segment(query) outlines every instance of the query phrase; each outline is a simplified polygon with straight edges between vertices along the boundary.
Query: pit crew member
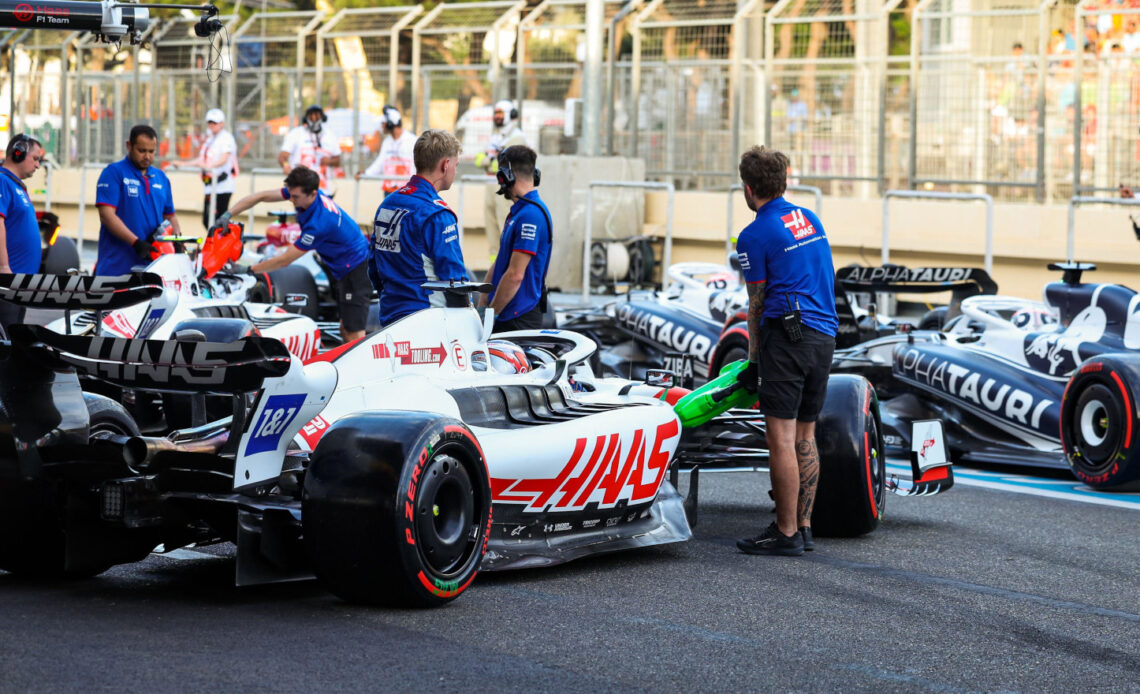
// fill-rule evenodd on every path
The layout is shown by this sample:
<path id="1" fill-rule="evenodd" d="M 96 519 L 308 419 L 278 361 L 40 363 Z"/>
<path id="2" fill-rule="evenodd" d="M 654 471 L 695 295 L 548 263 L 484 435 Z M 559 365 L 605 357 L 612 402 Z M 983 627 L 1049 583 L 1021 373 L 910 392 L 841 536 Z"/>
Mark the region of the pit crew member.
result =
<path id="1" fill-rule="evenodd" d="M 241 199 L 217 220 L 215 227 L 222 227 L 228 223 L 231 216 L 239 214 L 261 202 L 291 201 L 295 207 L 301 232 L 297 241 L 282 253 L 252 265 L 247 270 L 256 273 L 267 273 L 289 265 L 310 250 L 316 250 L 321 259 L 321 263 L 330 279 L 337 304 L 344 341 L 349 342 L 364 336 L 371 290 L 368 274 L 368 243 L 358 224 L 329 197 L 319 190 L 320 178 L 316 172 L 302 165 L 290 170 L 282 189 L 272 189 L 251 194 Z"/>
<path id="2" fill-rule="evenodd" d="M 521 145 L 528 145 L 526 137 L 520 126 L 518 111 L 513 102 L 505 99 L 494 104 L 493 119 L 494 128 L 487 149 L 476 156 L 475 163 L 493 176 L 498 170 L 500 153 L 510 146 Z M 484 226 L 491 263 L 495 262 L 499 245 L 499 236 L 511 206 L 498 195 L 495 188 L 487 186 L 485 191 Z"/>
<path id="3" fill-rule="evenodd" d="M 445 306 L 445 296 L 423 289 L 421 285 L 428 280 L 468 280 L 459 239 L 457 216 L 439 196 L 439 192 L 449 189 L 455 179 L 460 143 L 451 133 L 441 130 L 427 130 L 418 138 L 414 147 L 415 174 L 406 185 L 384 199 L 376 211 L 371 242 L 370 277 L 380 297 L 379 320 L 382 325 L 387 325 L 407 315 L 430 306 Z"/>
<path id="4" fill-rule="evenodd" d="M 487 280 L 496 287 L 488 299 L 495 314 L 494 332 L 541 328 L 545 301 L 545 282 L 552 250 L 552 227 L 550 213 L 536 190 L 541 174 L 536 167 L 536 153 L 524 144 L 507 147 L 499 156 L 497 179 L 500 185 L 498 193 L 513 202 L 502 232 L 496 261 L 487 274 Z"/>
<path id="5" fill-rule="evenodd" d="M 0 168 L 0 273 L 38 273 L 41 261 L 41 247 L 39 229 L 35 211 L 23 181 L 31 177 L 38 169 L 44 157 L 44 151 L 39 141 L 21 133 L 13 137 L 8 143 L 4 161 Z M 6 337 L 8 326 L 24 321 L 26 308 L 0 300 L 0 333 Z"/>
<path id="6" fill-rule="evenodd" d="M 151 241 L 166 220 L 170 225 L 160 233 L 181 234 L 180 224 L 174 209 L 170 182 L 164 172 L 152 165 L 158 145 L 158 134 L 149 125 L 136 125 L 130 130 L 126 158 L 104 167 L 97 184 L 96 202 L 101 223 L 98 246 L 98 255 L 94 273 L 98 275 L 122 275 L 130 272 L 133 266 L 149 263 L 157 249 Z"/>
<path id="7" fill-rule="evenodd" d="M 386 132 L 377 157 L 363 173 L 357 171 L 356 178 L 363 176 L 401 176 L 405 180 L 383 180 L 380 185 L 385 197 L 403 186 L 414 170 L 414 148 L 417 138 L 415 134 L 402 128 L 402 114 L 394 107 L 389 105 L 383 108 L 383 127 Z"/>
<path id="8" fill-rule="evenodd" d="M 782 196 L 786 189 L 789 160 L 783 153 L 755 146 L 742 155 L 739 168 L 748 207 L 757 213 L 754 221 L 739 234 L 737 248 L 748 291 L 749 365 L 739 376 L 747 389 L 758 389 L 760 409 L 766 416 L 772 488 L 778 519 L 757 536 L 738 540 L 737 547 L 745 553 L 796 556 L 813 547 L 810 522 L 819 475 L 819 461 L 815 437 L 815 423 L 823 407 L 838 321 L 835 305 L 833 259 L 825 230 L 815 213 L 787 202 Z"/>
<path id="9" fill-rule="evenodd" d="M 291 129 L 284 138 L 278 158 L 284 174 L 288 175 L 294 167 L 304 166 L 317 172 L 320 176 L 321 190 L 328 191 L 328 179 L 331 168 L 340 166 L 341 162 L 338 134 L 327 125 L 328 118 L 320 105 L 314 104 L 306 109 L 302 124 Z"/>

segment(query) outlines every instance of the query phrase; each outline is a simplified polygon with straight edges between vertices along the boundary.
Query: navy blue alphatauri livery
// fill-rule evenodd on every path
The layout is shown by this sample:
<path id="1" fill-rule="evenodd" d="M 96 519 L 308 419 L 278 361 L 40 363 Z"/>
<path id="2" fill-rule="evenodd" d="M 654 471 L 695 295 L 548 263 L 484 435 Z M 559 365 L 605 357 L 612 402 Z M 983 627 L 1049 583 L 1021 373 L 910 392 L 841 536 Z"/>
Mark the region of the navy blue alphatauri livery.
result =
<path id="1" fill-rule="evenodd" d="M 1127 490 L 1140 488 L 1140 419 L 1136 398 L 1140 390 L 1140 294 L 1121 285 L 1082 283 L 1079 276 L 1092 265 L 1050 265 L 1065 272 L 1065 280 L 1047 284 L 1044 303 L 1001 297 L 974 296 L 961 302 L 961 315 L 951 318 L 941 331 L 920 331 L 873 340 L 836 352 L 832 372 L 863 374 L 874 383 L 882 402 L 882 419 L 888 451 L 910 448 L 905 432 L 914 421 L 938 417 L 947 423 L 946 440 L 956 461 L 1069 468 L 1076 477 L 1095 489 Z"/>

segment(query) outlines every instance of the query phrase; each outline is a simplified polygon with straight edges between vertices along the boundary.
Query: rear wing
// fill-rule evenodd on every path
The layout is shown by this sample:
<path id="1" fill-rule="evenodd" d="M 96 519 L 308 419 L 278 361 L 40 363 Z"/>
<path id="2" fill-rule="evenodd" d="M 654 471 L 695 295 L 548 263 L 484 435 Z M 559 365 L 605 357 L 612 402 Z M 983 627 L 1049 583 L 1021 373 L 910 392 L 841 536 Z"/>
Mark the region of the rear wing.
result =
<path id="1" fill-rule="evenodd" d="M 17 274 L 0 274 L 0 299 L 28 308 L 47 309 L 107 311 L 119 309 L 152 300 L 163 293 L 163 283 L 161 277 L 153 273 L 138 273 L 120 276 L 81 276 L 21 273 Z"/>
<path id="2" fill-rule="evenodd" d="M 924 267 L 908 268 L 900 265 L 868 266 L 849 265 L 836 271 L 836 283 L 848 291 L 859 292 L 878 292 L 931 293 L 952 290 L 957 298 L 960 292 L 964 297 L 978 294 L 997 294 L 997 284 L 986 271 L 980 268 L 954 267 Z"/>
<path id="3" fill-rule="evenodd" d="M 227 343 L 220 342 L 136 339 L 63 335 L 39 326 L 18 324 L 10 327 L 11 349 L 22 349 L 33 359 L 55 369 L 72 367 L 82 374 L 124 387 L 169 392 L 210 393 L 234 393 L 258 391 L 266 378 L 285 376 L 289 369 L 292 356 L 280 341 L 255 335 Z"/>

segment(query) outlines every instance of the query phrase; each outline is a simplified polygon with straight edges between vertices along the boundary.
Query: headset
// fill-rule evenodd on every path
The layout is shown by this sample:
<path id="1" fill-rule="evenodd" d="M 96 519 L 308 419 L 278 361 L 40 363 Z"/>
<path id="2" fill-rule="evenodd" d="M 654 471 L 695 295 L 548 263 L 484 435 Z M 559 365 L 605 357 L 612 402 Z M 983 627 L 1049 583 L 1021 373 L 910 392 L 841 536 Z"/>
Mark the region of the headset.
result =
<path id="1" fill-rule="evenodd" d="M 25 134 L 21 133 L 15 136 L 10 143 L 8 155 L 14 163 L 19 164 L 25 160 L 31 147 L 31 138 Z"/>
<path id="2" fill-rule="evenodd" d="M 387 130 L 402 125 L 402 117 L 398 109 L 391 105 L 387 105 L 382 108 L 383 122 Z M 396 114 L 396 118 L 392 118 L 392 113 Z"/>
<path id="3" fill-rule="evenodd" d="M 496 194 L 506 196 L 508 191 L 515 183 L 516 177 L 509 161 L 504 161 L 500 158 L 499 167 L 496 173 L 496 179 L 500 187 Z M 533 185 L 538 188 L 541 178 L 541 171 L 535 166 L 533 176 Z"/>
<path id="4" fill-rule="evenodd" d="M 321 122 L 327 122 L 328 118 L 322 106 L 318 104 L 313 104 L 308 107 L 305 112 L 305 118 L 307 121 L 307 116 L 314 111 L 320 112 L 321 116 Z"/>

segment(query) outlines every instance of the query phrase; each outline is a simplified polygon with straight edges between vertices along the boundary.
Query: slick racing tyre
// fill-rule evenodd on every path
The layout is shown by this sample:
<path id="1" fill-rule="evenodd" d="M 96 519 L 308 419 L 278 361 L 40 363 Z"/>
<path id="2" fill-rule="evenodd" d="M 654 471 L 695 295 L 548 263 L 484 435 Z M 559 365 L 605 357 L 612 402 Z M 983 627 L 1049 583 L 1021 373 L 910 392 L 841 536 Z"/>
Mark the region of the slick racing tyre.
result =
<path id="1" fill-rule="evenodd" d="M 834 374 L 829 377 L 825 404 L 816 426 L 816 439 L 820 465 L 819 482 L 812 515 L 812 533 L 822 536 L 859 536 L 873 531 L 880 523 L 886 501 L 884 444 L 879 416 L 878 400 L 869 382 L 861 376 Z"/>
<path id="2" fill-rule="evenodd" d="M 941 330 L 946 320 L 948 308 L 943 306 L 927 311 L 921 318 L 916 329 L 925 330 Z"/>
<path id="3" fill-rule="evenodd" d="M 652 282 L 656 264 L 652 243 L 648 239 L 640 238 L 629 242 L 628 246 L 629 260 L 629 272 L 628 277 L 630 281 L 636 284 L 643 284 Z"/>
<path id="4" fill-rule="evenodd" d="M 485 550 L 491 521 L 491 494 L 486 466 L 479 446 L 470 430 L 458 420 L 423 412 L 368 412 L 341 419 L 332 426 L 317 446 L 306 475 L 302 504 L 303 534 L 318 579 L 333 593 L 350 602 L 426 607 L 446 604 L 463 592 L 476 576 Z"/>
<path id="5" fill-rule="evenodd" d="M 73 269 L 78 270 L 80 266 L 80 259 L 76 244 L 72 239 L 59 235 L 53 245 L 49 246 L 44 253 L 41 272 L 45 274 L 51 274 L 62 275 Z"/>
<path id="6" fill-rule="evenodd" d="M 56 481 L 43 479 L 29 481 L 2 479 L 0 483 L 0 569 L 24 576 L 54 579 L 66 578 L 75 579 L 96 576 L 120 561 L 134 561 L 145 557 L 154 545 L 136 546 L 132 543 L 118 543 L 104 552 L 99 550 L 84 552 L 82 546 L 68 562 L 65 523 L 68 506 L 68 494 L 63 485 Z M 89 439 L 111 436 L 137 436 L 139 431 L 133 419 L 119 403 L 102 396 L 84 393 L 84 399 L 89 415 Z M 72 510 L 82 507 L 87 499 L 75 497 Z M 97 510 L 90 522 L 97 524 Z M 93 545 L 90 536 L 85 544 Z"/>
<path id="7" fill-rule="evenodd" d="M 316 282 L 311 272 L 307 269 L 299 265 L 290 265 L 269 273 L 269 284 L 272 289 L 271 302 L 280 304 L 285 310 L 317 320 L 319 316 L 320 309 L 318 292 Z M 298 294 L 306 296 L 306 302 L 304 306 L 293 305 L 287 304 L 287 299 L 290 294 Z"/>
<path id="8" fill-rule="evenodd" d="M 1067 386 L 1062 400 L 1060 421 L 1061 443 L 1071 470 L 1078 479 L 1094 489 L 1128 491 L 1140 489 L 1140 420 L 1137 416 L 1136 396 L 1140 382 L 1140 355 L 1115 354 L 1095 357 L 1082 364 Z"/>

